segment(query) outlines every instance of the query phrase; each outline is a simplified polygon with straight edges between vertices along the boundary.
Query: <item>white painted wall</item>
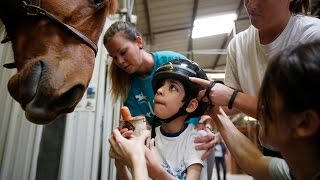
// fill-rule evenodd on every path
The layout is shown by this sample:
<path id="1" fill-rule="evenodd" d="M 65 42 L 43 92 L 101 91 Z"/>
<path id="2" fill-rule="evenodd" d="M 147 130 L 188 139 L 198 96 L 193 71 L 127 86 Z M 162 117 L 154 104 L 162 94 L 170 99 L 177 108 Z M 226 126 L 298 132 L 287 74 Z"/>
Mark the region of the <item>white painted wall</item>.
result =
<path id="1" fill-rule="evenodd" d="M 113 103 L 109 92 L 110 84 L 106 77 L 107 57 L 107 52 L 103 44 L 103 38 L 101 37 L 98 44 L 99 50 L 96 59 L 94 73 L 89 86 L 97 87 L 96 110 L 91 112 L 81 111 L 76 111 L 67 115 L 67 120 L 63 151 L 60 169 L 60 180 L 81 180 L 96 179 L 100 177 L 105 180 L 110 180 L 114 178 L 114 167 L 108 155 L 109 147 L 108 139 L 113 128 L 117 127 L 117 124 L 119 117 L 120 102 Z M 107 29 L 117 18 L 112 19 L 107 19 L 102 35 Z M 99 167 L 101 164 L 101 172 L 99 172 Z"/>

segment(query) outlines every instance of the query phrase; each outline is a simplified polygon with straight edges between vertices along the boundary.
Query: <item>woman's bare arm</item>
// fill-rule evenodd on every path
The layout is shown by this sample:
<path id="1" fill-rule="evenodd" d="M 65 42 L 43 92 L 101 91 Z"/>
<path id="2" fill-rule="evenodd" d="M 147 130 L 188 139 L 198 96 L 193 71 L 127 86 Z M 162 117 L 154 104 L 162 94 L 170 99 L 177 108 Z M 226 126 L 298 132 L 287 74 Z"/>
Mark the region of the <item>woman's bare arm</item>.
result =
<path id="1" fill-rule="evenodd" d="M 269 171 L 268 170 L 270 161 L 273 158 L 264 156 L 257 146 L 252 142 L 237 129 L 224 112 L 221 108 L 216 106 L 210 110 L 209 114 L 213 119 L 220 133 L 224 140 L 224 141 L 232 155 L 236 160 L 237 163 L 243 171 L 257 179 L 270 179 Z"/>

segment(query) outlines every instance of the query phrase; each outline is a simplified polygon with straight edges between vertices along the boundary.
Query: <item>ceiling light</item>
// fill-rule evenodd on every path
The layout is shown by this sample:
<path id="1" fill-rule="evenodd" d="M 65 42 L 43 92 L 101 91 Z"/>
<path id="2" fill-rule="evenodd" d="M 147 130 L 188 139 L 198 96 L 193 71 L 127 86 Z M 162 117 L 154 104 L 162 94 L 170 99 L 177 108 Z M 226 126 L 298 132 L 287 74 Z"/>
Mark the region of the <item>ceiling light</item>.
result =
<path id="1" fill-rule="evenodd" d="M 225 73 L 206 73 L 209 79 L 214 80 L 224 80 L 225 76 Z"/>
<path id="2" fill-rule="evenodd" d="M 231 14 L 227 14 L 202 18 L 197 19 L 194 21 L 194 25 L 192 33 L 192 38 L 198 38 L 207 36 L 211 36 L 219 34 L 228 33 L 230 33 L 234 26 L 234 21 L 237 17 L 235 13 L 229 13 Z"/>
<path id="3" fill-rule="evenodd" d="M 244 116 L 244 118 L 242 118 L 246 121 L 256 121 L 256 119 L 249 116 Z"/>

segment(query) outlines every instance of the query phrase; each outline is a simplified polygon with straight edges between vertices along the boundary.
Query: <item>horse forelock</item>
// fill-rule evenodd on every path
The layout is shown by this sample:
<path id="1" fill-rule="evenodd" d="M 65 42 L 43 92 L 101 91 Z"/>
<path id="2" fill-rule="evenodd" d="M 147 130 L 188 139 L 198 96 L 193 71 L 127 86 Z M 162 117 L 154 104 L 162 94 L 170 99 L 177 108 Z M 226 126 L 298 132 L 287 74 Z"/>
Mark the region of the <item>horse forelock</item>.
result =
<path id="1" fill-rule="evenodd" d="M 14 25 L 19 19 L 20 13 L 17 11 L 16 10 L 17 3 L 16 1 L 2 0 L 4 1 L 0 1 L 0 18 L 3 23 L 4 24 L 8 35 L 10 35 L 10 31 L 11 33 L 14 29 Z"/>
<path id="2" fill-rule="evenodd" d="M 116 13 L 116 12 L 118 9 L 118 1 L 116 0 L 107 0 L 106 4 L 107 2 L 107 5 L 108 13 L 112 14 Z"/>

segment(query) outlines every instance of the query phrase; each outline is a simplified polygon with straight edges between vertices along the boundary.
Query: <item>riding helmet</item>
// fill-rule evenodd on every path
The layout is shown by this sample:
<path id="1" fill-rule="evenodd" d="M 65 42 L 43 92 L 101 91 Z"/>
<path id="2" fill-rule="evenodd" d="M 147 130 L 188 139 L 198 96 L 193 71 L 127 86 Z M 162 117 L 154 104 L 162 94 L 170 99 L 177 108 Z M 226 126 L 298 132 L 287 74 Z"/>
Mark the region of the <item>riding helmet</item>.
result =
<path id="1" fill-rule="evenodd" d="M 155 73 L 152 81 L 152 85 L 154 93 L 159 89 L 165 79 L 176 79 L 180 81 L 183 85 L 185 90 L 186 97 L 185 100 L 185 105 L 189 104 L 190 100 L 197 97 L 198 92 L 202 89 L 203 89 L 199 84 L 191 82 L 188 77 L 195 77 L 203 79 L 208 80 L 208 78 L 205 72 L 201 69 L 197 63 L 188 59 L 176 59 L 165 63 L 157 69 Z M 206 103 L 200 101 L 197 109 L 193 114 L 192 112 L 192 117 L 199 116 L 203 114 L 207 106 Z M 186 106 L 182 107 L 185 108 Z"/>

